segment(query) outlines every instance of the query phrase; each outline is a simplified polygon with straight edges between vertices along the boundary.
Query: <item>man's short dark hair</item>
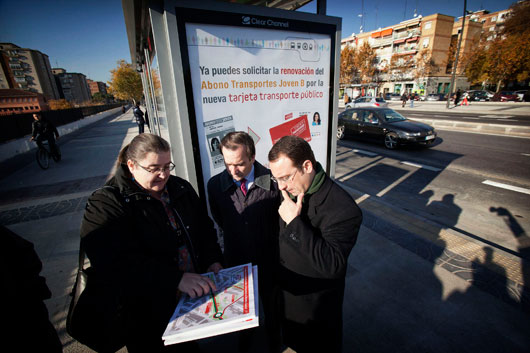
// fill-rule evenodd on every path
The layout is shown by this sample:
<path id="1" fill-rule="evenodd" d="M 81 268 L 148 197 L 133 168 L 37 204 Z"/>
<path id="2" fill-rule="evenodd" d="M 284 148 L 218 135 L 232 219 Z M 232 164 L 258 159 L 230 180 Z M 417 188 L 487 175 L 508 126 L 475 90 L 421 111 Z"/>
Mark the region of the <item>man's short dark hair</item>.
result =
<path id="1" fill-rule="evenodd" d="M 221 152 L 225 148 L 232 151 L 237 149 L 241 145 L 245 146 L 248 159 L 249 158 L 253 158 L 255 155 L 255 146 L 254 141 L 251 136 L 247 133 L 242 131 L 234 131 L 236 132 L 231 132 L 224 136 L 221 142 Z"/>
<path id="2" fill-rule="evenodd" d="M 277 141 L 269 152 L 268 157 L 269 162 L 273 162 L 279 159 L 283 155 L 287 156 L 292 162 L 297 169 L 302 169 L 303 164 L 307 159 L 311 162 L 314 168 L 316 167 L 316 162 L 313 151 L 308 143 L 302 138 L 295 136 L 284 136 Z"/>

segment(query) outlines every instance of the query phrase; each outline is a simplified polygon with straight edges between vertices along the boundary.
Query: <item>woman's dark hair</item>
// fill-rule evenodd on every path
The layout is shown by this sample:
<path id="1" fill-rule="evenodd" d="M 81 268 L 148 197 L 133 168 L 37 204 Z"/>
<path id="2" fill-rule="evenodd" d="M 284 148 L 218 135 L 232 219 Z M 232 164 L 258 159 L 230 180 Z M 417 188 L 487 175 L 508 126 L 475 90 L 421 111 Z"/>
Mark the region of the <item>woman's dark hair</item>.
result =
<path id="1" fill-rule="evenodd" d="M 314 168 L 316 167 L 316 162 L 313 151 L 308 143 L 302 138 L 295 136 L 284 136 L 277 141 L 269 152 L 268 157 L 269 162 L 273 162 L 279 159 L 283 155 L 284 155 L 291 160 L 293 165 L 298 169 L 302 169 L 304 161 L 308 160 L 311 162 Z"/>
<path id="2" fill-rule="evenodd" d="M 222 147 L 233 151 L 237 149 L 241 145 L 245 146 L 248 159 L 249 158 L 253 158 L 255 155 L 255 146 L 254 141 L 251 136 L 247 133 L 242 131 L 234 131 L 236 132 L 231 132 L 224 136 L 220 143 Z"/>
<path id="3" fill-rule="evenodd" d="M 170 151 L 170 145 L 166 140 L 157 135 L 146 133 L 142 133 L 133 138 L 133 140 L 127 145 L 123 147 L 118 156 L 116 164 L 116 168 L 119 168 L 121 164 L 126 164 L 128 160 L 131 160 L 137 162 L 145 157 L 148 153 L 152 152 L 157 154 Z"/>
<path id="4" fill-rule="evenodd" d="M 315 112 L 313 117 L 313 121 L 315 121 L 315 117 L 318 116 L 318 120 L 316 120 L 316 122 L 320 122 L 321 121 L 320 114 L 317 112 Z"/>

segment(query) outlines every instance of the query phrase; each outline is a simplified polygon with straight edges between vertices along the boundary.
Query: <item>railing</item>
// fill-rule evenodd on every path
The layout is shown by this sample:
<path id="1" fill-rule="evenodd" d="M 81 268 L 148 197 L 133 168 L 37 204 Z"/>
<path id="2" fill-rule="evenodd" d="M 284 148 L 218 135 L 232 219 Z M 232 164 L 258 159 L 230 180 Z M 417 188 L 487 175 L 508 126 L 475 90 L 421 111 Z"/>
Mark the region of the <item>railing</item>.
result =
<path id="1" fill-rule="evenodd" d="M 383 39 L 374 39 L 372 46 L 381 46 L 390 45 L 393 41 L 395 39 L 391 38 L 387 38 Z"/>
<path id="2" fill-rule="evenodd" d="M 82 119 L 87 116 L 94 115 L 94 114 L 121 106 L 123 104 L 115 103 L 111 104 L 96 106 L 91 106 L 61 110 L 44 111 L 40 112 L 44 118 L 51 122 L 57 127 Z M 33 118 L 33 113 L 25 113 L 23 114 L 1 115 L 0 118 L 0 126 L 3 126 L 0 130 L 0 144 L 9 140 L 23 137 L 31 133 Z"/>

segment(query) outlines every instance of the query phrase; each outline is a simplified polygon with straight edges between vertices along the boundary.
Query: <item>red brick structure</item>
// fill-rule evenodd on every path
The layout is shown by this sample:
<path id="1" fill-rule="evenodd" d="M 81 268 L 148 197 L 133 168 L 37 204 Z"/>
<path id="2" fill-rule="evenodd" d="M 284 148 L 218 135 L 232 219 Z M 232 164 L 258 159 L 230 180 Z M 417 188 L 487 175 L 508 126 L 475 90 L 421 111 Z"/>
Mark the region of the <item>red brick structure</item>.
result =
<path id="1" fill-rule="evenodd" d="M 105 83 L 100 81 L 92 81 L 94 80 L 87 79 L 87 82 L 92 96 L 96 93 L 98 93 L 99 92 L 103 94 L 107 94 L 107 87 Z"/>
<path id="2" fill-rule="evenodd" d="M 25 113 L 31 113 L 49 110 L 47 100 L 43 94 L 16 89 L 0 89 L 0 115 L 20 114 Z"/>

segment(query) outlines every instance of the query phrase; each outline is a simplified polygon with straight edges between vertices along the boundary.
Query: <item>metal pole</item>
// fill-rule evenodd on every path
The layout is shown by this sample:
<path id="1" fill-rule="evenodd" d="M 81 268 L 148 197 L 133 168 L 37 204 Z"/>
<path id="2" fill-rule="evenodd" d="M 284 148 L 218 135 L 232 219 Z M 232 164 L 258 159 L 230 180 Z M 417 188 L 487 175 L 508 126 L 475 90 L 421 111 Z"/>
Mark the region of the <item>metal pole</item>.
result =
<path id="1" fill-rule="evenodd" d="M 326 0 L 317 0 L 317 14 L 324 15 L 326 15 L 326 6 L 327 8 Z"/>
<path id="2" fill-rule="evenodd" d="M 449 88 L 449 93 L 447 99 L 446 108 L 449 108 L 452 92 L 454 88 L 454 84 L 455 78 L 458 62 L 459 57 L 459 53 L 461 46 L 462 40 L 464 36 L 464 30 L 465 20 L 467 12 L 466 8 L 467 2 L 467 0 L 464 0 L 464 8 L 462 22 L 462 26 L 459 40 L 455 57 L 455 60 L 452 72 L 451 80 Z"/>

